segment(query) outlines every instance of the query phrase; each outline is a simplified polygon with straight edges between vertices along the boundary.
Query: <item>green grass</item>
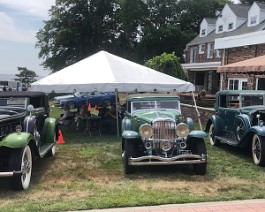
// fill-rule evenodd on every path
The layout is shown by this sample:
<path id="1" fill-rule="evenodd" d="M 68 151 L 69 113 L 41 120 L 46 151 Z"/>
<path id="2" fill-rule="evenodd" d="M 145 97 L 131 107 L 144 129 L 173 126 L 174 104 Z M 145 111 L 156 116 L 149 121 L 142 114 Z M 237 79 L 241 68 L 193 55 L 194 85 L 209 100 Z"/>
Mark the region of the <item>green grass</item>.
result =
<path id="1" fill-rule="evenodd" d="M 146 167 L 138 168 L 135 174 L 127 176 L 123 175 L 123 169 L 121 157 L 121 139 L 115 135 L 111 136 L 99 136 L 95 134 L 91 137 L 87 134 L 85 135 L 80 132 L 63 130 L 64 144 L 57 145 L 57 153 L 55 157 L 51 158 L 46 158 L 36 161 L 33 167 L 32 180 L 29 190 L 21 192 L 17 192 L 10 190 L 8 183 L 8 179 L 0 179 L 0 212 L 20 211 L 63 211 L 102 208 L 166 204 L 212 201 L 234 200 L 260 198 L 265 198 L 265 187 L 264 183 L 265 177 L 265 168 L 255 166 L 252 161 L 250 154 L 246 151 L 233 148 L 223 145 L 220 147 L 211 147 L 207 139 L 208 162 L 207 173 L 205 176 L 197 176 L 193 174 L 191 166 Z M 52 108 L 51 116 L 59 117 L 61 110 L 57 108 Z"/>

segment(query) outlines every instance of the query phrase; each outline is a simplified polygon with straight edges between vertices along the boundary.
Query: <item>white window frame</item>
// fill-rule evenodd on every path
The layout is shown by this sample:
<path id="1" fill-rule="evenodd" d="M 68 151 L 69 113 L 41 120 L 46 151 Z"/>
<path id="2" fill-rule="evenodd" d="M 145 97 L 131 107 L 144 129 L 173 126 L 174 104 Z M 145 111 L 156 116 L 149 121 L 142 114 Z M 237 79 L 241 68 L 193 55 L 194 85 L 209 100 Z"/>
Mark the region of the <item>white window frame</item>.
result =
<path id="1" fill-rule="evenodd" d="M 230 31 L 234 29 L 234 25 L 233 22 L 229 22 L 231 23 L 228 23 L 228 31 Z M 231 27 L 230 28 L 230 26 L 231 26 Z"/>
<path id="2" fill-rule="evenodd" d="M 259 24 L 257 22 L 258 16 L 256 15 L 254 15 L 250 17 L 250 26 L 253 26 Z"/>
<path id="3" fill-rule="evenodd" d="M 223 32 L 223 25 L 219 25 L 218 28 L 218 32 Z"/>
<path id="4" fill-rule="evenodd" d="M 205 44 L 200 44 L 199 47 L 199 54 L 204 54 L 205 50 Z"/>
<path id="5" fill-rule="evenodd" d="M 195 47 L 191 48 L 190 53 L 190 63 L 196 63 L 197 59 L 197 49 L 198 48 Z"/>
<path id="6" fill-rule="evenodd" d="M 208 43 L 207 48 L 207 58 L 213 58 L 214 48 L 214 43 Z"/>
<path id="7" fill-rule="evenodd" d="M 248 80 L 247 78 L 229 78 L 228 81 L 228 87 L 227 88 L 229 91 L 231 82 L 233 82 L 233 87 L 232 85 L 233 89 L 232 89 L 233 91 L 234 89 L 235 91 L 234 82 L 237 81 L 238 81 L 238 89 L 236 89 L 237 90 L 242 90 L 242 86 L 245 81 L 247 84 Z"/>
<path id="8" fill-rule="evenodd" d="M 216 58 L 220 58 L 221 56 L 221 49 L 216 49 Z"/>
<path id="9" fill-rule="evenodd" d="M 201 32 L 201 36 L 205 36 L 206 34 L 206 29 L 202 29 Z"/>

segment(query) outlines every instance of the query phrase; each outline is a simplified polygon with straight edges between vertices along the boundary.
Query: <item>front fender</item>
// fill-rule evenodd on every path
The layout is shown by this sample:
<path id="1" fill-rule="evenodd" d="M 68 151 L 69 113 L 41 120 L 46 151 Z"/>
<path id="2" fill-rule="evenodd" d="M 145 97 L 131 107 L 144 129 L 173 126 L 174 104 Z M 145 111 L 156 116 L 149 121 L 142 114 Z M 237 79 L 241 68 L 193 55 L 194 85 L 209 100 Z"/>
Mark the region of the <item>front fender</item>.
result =
<path id="1" fill-rule="evenodd" d="M 189 135 L 188 138 L 205 138 L 207 136 L 205 132 L 200 130 L 192 130 Z"/>
<path id="2" fill-rule="evenodd" d="M 0 146 L 4 147 L 13 148 L 21 148 L 26 146 L 33 137 L 30 133 L 24 132 L 14 132 L 16 133 L 12 133 L 7 136 L 0 142 Z"/>
<path id="3" fill-rule="evenodd" d="M 54 140 L 56 133 L 56 119 L 54 118 L 46 118 L 44 124 L 41 136 L 41 142 L 46 143 L 51 143 L 55 142 Z"/>
<path id="4" fill-rule="evenodd" d="M 212 115 L 208 120 L 206 125 L 205 132 L 209 132 L 210 125 L 212 124 L 214 125 L 215 135 L 220 135 L 220 134 L 224 128 L 224 124 L 222 120 L 219 116 L 220 115 Z"/>
<path id="5" fill-rule="evenodd" d="M 188 126 L 189 126 L 190 131 L 191 130 L 194 130 L 194 122 L 192 118 L 188 117 L 186 121 Z"/>
<path id="6" fill-rule="evenodd" d="M 250 127 L 247 134 L 253 134 L 253 133 L 261 136 L 265 136 L 265 126 L 252 126 L 254 127 Z"/>
<path id="7" fill-rule="evenodd" d="M 122 121 L 121 128 L 122 126 L 122 132 L 126 131 L 127 130 L 131 130 L 132 126 L 131 120 L 127 118 L 124 118 Z"/>
<path id="8" fill-rule="evenodd" d="M 138 133 L 134 131 L 128 130 L 124 131 L 122 134 L 122 138 L 127 139 L 132 139 L 139 138 L 140 137 Z"/>

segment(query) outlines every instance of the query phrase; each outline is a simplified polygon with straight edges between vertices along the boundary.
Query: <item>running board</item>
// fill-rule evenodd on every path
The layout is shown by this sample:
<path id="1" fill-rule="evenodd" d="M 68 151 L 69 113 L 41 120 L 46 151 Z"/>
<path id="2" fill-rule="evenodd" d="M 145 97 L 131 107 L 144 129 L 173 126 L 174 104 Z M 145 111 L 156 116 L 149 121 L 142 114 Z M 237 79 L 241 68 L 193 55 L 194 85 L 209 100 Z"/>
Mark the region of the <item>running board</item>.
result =
<path id="1" fill-rule="evenodd" d="M 233 140 L 230 138 L 222 136 L 215 136 L 215 139 L 219 140 L 224 143 L 226 143 L 232 146 L 236 146 L 239 144 L 237 143 Z"/>

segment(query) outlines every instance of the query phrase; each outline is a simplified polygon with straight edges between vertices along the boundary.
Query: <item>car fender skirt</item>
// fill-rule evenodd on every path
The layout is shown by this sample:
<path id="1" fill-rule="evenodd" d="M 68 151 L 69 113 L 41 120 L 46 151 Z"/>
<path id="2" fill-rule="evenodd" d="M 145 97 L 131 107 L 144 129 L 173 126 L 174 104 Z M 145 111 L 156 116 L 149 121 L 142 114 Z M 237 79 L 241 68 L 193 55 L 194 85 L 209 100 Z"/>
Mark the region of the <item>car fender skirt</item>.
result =
<path id="1" fill-rule="evenodd" d="M 129 139 L 135 138 L 139 138 L 139 134 L 137 132 L 129 130 L 125 131 L 122 133 L 122 138 Z"/>
<path id="2" fill-rule="evenodd" d="M 14 132 L 16 133 L 12 133 L 5 137 L 0 144 L 0 146 L 2 146 L 10 148 L 21 148 L 27 145 L 32 138 L 33 140 L 33 136 L 29 133 L 25 132 Z"/>
<path id="3" fill-rule="evenodd" d="M 192 130 L 189 135 L 188 137 L 191 138 L 205 138 L 206 137 L 206 133 L 204 131 L 196 130 Z"/>

